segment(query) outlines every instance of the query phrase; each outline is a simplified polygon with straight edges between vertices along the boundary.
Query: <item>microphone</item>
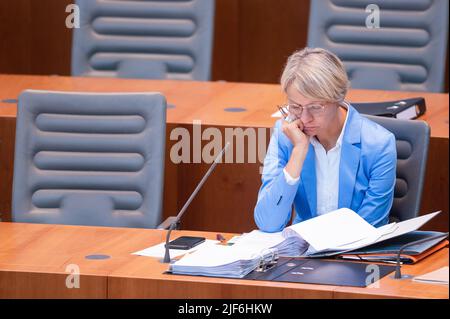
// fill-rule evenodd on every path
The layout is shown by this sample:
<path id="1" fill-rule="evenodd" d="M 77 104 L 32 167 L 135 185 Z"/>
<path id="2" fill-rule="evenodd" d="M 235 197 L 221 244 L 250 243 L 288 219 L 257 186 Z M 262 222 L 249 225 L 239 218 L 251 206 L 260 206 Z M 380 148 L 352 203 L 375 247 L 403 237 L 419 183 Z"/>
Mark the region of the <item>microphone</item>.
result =
<path id="1" fill-rule="evenodd" d="M 184 213 L 207 179 L 212 172 L 222 156 L 225 152 L 229 146 L 230 142 L 227 142 L 225 146 L 217 156 L 214 161 L 197 186 L 184 205 L 176 217 L 175 221 L 171 223 L 166 237 L 165 252 L 163 263 L 170 263 L 171 258 L 170 257 L 169 247 L 170 235 L 173 229 L 177 228 Z"/>
<path id="2" fill-rule="evenodd" d="M 439 238 L 444 239 L 448 237 L 449 233 L 443 233 L 445 234 L 440 234 L 435 236 L 419 240 L 406 244 L 400 247 L 399 251 L 398 251 L 396 263 L 395 275 L 390 278 L 399 279 L 407 279 L 413 277 L 410 275 L 402 275 L 401 272 L 400 256 L 403 250 L 404 250 L 408 247 L 419 244 L 434 240 L 439 239 Z"/>

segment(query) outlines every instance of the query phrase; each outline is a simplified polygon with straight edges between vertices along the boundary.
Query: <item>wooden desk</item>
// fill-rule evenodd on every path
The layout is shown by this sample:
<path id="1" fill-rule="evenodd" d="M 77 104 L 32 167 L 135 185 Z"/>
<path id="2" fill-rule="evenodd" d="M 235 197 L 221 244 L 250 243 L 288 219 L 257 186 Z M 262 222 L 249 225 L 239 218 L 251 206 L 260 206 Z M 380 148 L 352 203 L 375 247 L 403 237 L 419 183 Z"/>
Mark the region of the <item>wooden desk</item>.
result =
<path id="1" fill-rule="evenodd" d="M 159 262 L 157 258 L 130 255 L 134 252 L 164 241 L 166 231 L 158 230 L 31 224 L 0 222 L 0 298 L 239 298 L 404 298 L 448 298 L 448 287 L 418 283 L 407 280 L 397 281 L 389 277 L 384 277 L 379 283 L 379 288 L 375 288 L 376 283 L 366 288 L 340 287 L 335 286 L 272 282 L 171 275 L 164 274 L 168 265 Z M 405 266 L 401 270 L 406 274 L 422 274 L 448 265 L 448 249 L 444 249 L 415 265 Z M 80 288 L 67 289 L 66 284 L 69 265 L 78 265 L 80 272 Z M 182 235 L 204 236 L 208 238 L 215 238 L 216 233 L 185 231 L 174 231 L 173 238 Z M 84 257 L 92 254 L 105 254 L 111 258 L 102 260 L 89 260 Z M 223 234 L 228 240 L 233 234 Z"/>
<path id="2" fill-rule="evenodd" d="M 265 135 L 268 144 L 270 130 L 276 119 L 269 117 L 276 109 L 276 105 L 284 102 L 285 98 L 278 85 L 222 82 L 169 81 L 88 78 L 11 75 L 0 75 L 0 101 L 4 99 L 16 99 L 22 90 L 29 89 L 98 92 L 140 92 L 159 91 L 165 95 L 169 104 L 176 106 L 167 110 L 167 132 L 164 201 L 164 216 L 175 215 L 183 205 L 210 164 L 201 163 L 175 164 L 170 161 L 170 149 L 176 142 L 169 139 L 171 130 L 178 127 L 184 127 L 192 134 L 193 120 L 201 120 L 203 130 L 212 127 L 218 128 L 224 137 L 226 128 L 264 128 L 256 133 Z M 233 232 L 242 232 L 254 229 L 253 211 L 261 181 L 259 172 L 262 165 L 257 161 L 253 163 L 222 164 L 218 166 L 187 211 L 183 226 L 188 229 Z M 421 214 L 443 209 L 442 214 L 427 225 L 428 229 L 448 231 L 448 144 L 448 121 L 449 107 L 448 94 L 363 90 L 351 90 L 348 95 L 348 101 L 355 102 L 386 101 L 419 96 L 426 97 L 427 111 L 423 117 L 431 126 L 431 141 L 421 209 Z M 11 192 L 13 169 L 16 105 L 0 102 L 0 181 L 0 212 L 11 212 Z M 246 108 L 241 112 L 225 112 L 224 108 Z M 10 221 L 10 216 L 5 214 L 2 220 Z M 202 146 L 210 142 L 202 140 Z"/>

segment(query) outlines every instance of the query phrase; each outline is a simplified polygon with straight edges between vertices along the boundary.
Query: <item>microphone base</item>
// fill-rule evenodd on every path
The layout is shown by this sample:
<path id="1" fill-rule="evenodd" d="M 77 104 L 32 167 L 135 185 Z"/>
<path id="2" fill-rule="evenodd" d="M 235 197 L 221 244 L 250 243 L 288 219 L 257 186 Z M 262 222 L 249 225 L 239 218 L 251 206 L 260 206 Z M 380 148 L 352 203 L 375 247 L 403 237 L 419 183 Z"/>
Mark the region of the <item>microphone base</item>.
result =
<path id="1" fill-rule="evenodd" d="M 172 264 L 177 260 L 172 259 L 168 262 L 163 259 L 165 258 L 160 259 L 158 261 L 161 263 L 168 264 Z"/>
<path id="2" fill-rule="evenodd" d="M 415 276 L 409 275 L 401 275 L 401 278 L 395 278 L 395 275 L 390 276 L 391 279 L 398 280 L 402 280 L 411 279 Z"/>

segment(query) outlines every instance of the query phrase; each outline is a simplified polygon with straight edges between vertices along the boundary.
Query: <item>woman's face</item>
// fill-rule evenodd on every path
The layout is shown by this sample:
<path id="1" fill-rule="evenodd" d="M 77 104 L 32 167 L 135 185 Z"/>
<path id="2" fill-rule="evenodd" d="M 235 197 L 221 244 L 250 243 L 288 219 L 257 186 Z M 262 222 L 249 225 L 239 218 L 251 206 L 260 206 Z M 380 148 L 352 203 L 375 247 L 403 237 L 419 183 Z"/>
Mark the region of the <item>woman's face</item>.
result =
<path id="1" fill-rule="evenodd" d="M 304 126 L 303 132 L 310 136 L 320 135 L 322 132 L 326 132 L 331 123 L 338 120 L 337 111 L 338 113 L 338 105 L 331 103 L 309 99 L 300 94 L 296 88 L 292 85 L 287 88 L 287 95 L 290 115 L 297 119 L 300 118 Z"/>

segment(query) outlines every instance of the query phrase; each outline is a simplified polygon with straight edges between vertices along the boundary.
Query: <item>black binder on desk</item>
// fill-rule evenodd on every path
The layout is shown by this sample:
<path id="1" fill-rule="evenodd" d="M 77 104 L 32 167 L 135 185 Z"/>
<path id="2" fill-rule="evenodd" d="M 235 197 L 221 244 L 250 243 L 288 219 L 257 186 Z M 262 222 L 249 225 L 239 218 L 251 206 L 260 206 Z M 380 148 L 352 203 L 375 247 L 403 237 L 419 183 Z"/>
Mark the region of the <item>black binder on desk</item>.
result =
<path id="1" fill-rule="evenodd" d="M 277 263 L 267 270 L 262 271 L 254 270 L 242 279 L 254 280 L 287 282 L 344 286 L 361 287 L 365 287 L 377 280 L 371 280 L 374 273 L 375 268 L 379 274 L 378 280 L 382 278 L 395 270 L 395 266 L 352 262 L 348 262 L 313 259 L 309 259 L 294 257 L 280 257 Z"/>
<path id="2" fill-rule="evenodd" d="M 390 117 L 401 119 L 414 119 L 424 114 L 426 110 L 426 106 L 424 98 L 420 97 L 412 98 L 394 101 L 381 102 L 365 103 L 351 103 L 354 108 L 360 113 L 370 115 Z"/>
<path id="3" fill-rule="evenodd" d="M 235 279 L 300 283 L 330 285 L 338 286 L 365 287 L 379 280 L 395 270 L 395 266 L 371 263 L 326 260 L 318 259 L 308 259 L 300 257 L 280 257 L 277 262 L 273 264 L 268 268 L 261 271 L 257 269 L 253 271 L 241 278 Z M 165 274 L 175 275 L 169 269 Z M 378 272 L 378 277 L 375 277 L 374 271 Z M 216 276 L 220 278 L 230 278 L 228 277 Z M 178 274 L 185 276 L 187 274 Z"/>

